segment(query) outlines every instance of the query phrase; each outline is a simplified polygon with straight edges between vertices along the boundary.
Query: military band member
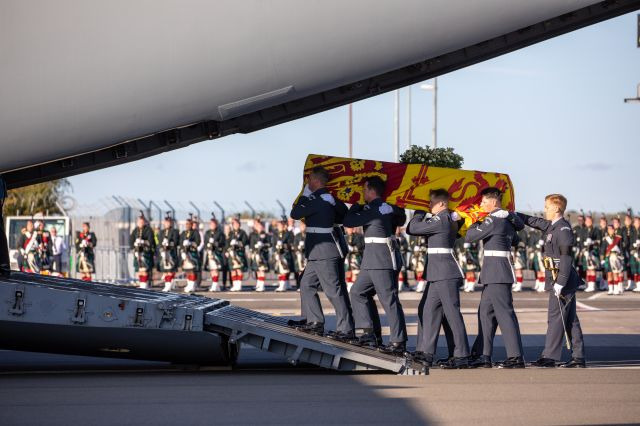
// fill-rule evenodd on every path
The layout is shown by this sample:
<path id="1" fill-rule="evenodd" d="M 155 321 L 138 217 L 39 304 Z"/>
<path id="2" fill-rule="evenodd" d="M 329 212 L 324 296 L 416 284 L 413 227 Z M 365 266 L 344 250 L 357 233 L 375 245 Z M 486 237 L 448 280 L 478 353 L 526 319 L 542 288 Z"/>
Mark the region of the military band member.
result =
<path id="1" fill-rule="evenodd" d="M 90 229 L 90 225 L 87 221 L 82 224 L 82 230 L 76 234 L 75 245 L 77 256 L 76 268 L 77 272 L 81 274 L 81 279 L 85 281 L 91 281 L 91 276 L 95 271 L 95 255 L 94 250 L 97 243 L 97 239 L 94 233 Z"/>
<path id="2" fill-rule="evenodd" d="M 256 285 L 255 290 L 262 293 L 265 289 L 265 281 L 266 275 L 269 271 L 269 251 L 271 247 L 271 237 L 266 231 L 264 225 L 259 218 L 253 221 L 254 229 L 250 234 L 248 243 L 250 255 L 250 264 L 251 270 L 255 272 L 256 276 Z"/>
<path id="3" fill-rule="evenodd" d="M 585 241 L 587 237 L 585 227 L 585 217 L 581 210 L 581 212 L 577 218 L 577 224 L 573 228 L 574 239 L 575 241 L 573 257 L 574 257 L 574 264 L 577 272 L 581 278 L 585 279 L 585 271 L 582 270 L 581 262 L 579 262 L 579 255 Z"/>
<path id="4" fill-rule="evenodd" d="M 224 250 L 226 242 L 226 238 L 223 232 L 220 228 L 218 220 L 216 218 L 213 212 L 211 217 L 209 229 L 205 232 L 204 237 L 205 246 L 204 247 L 204 262 L 205 270 L 209 271 L 211 279 L 211 283 L 210 292 L 217 292 L 222 290 L 220 282 L 220 275 L 223 268 L 224 256 Z"/>
<path id="5" fill-rule="evenodd" d="M 604 274 L 605 272 L 608 285 L 608 295 L 618 295 L 622 294 L 622 279 L 624 271 L 624 259 L 622 249 L 622 236 L 617 233 L 613 224 L 607 226 L 606 233 L 602 240 L 601 251 L 604 255 L 602 261 Z"/>
<path id="6" fill-rule="evenodd" d="M 346 247 L 341 229 L 333 225 L 342 224 L 346 210 L 345 204 L 334 198 L 326 188 L 329 177 L 327 170 L 319 166 L 312 169 L 302 194 L 293 206 L 290 215 L 293 219 L 300 220 L 304 219 L 306 226 L 305 253 L 307 261 L 301 281 L 301 309 L 303 325 L 299 325 L 300 330 L 311 333 L 323 334 L 325 319 L 318 293 L 322 289 L 336 311 L 337 328 L 331 337 L 341 340 L 348 341 L 354 338 L 354 323 L 345 282 L 343 265 Z"/>
<path id="7" fill-rule="evenodd" d="M 640 292 L 640 225 L 640 217 L 635 217 L 633 224 L 635 231 L 636 239 L 632 242 L 630 252 L 630 266 L 631 272 L 635 285 L 634 292 Z"/>
<path id="8" fill-rule="evenodd" d="M 426 278 L 427 264 L 428 260 L 427 253 L 428 248 L 427 243 L 427 239 L 423 236 L 410 236 L 410 247 L 411 259 L 410 264 L 415 276 L 416 284 L 415 291 L 420 293 L 424 292 L 427 284 Z"/>
<path id="9" fill-rule="evenodd" d="M 179 243 L 180 249 L 181 269 L 186 274 L 187 284 L 184 289 L 185 293 L 190 293 L 196 291 L 196 285 L 198 273 L 200 272 L 200 256 L 198 250 L 201 240 L 199 232 L 193 229 L 194 218 L 190 217 L 186 220 L 185 229 L 181 234 Z"/>
<path id="10" fill-rule="evenodd" d="M 630 254 L 633 244 L 637 237 L 635 229 L 633 226 L 633 215 L 631 209 L 628 210 L 624 218 L 624 225 L 621 229 L 622 237 L 623 238 L 622 243 L 625 265 L 626 285 L 621 286 L 621 289 L 630 290 L 634 288 L 634 278 L 631 269 Z"/>
<path id="11" fill-rule="evenodd" d="M 546 276 L 544 264 L 544 259 L 543 250 L 544 244 L 543 240 L 539 240 L 535 245 L 535 248 L 531 255 L 532 268 L 535 274 L 535 281 L 534 290 L 537 292 L 545 292 L 545 276 Z"/>
<path id="12" fill-rule="evenodd" d="M 144 212 L 140 212 L 137 221 L 136 227 L 130 235 L 129 243 L 130 247 L 133 251 L 133 259 L 134 269 L 138 276 L 140 288 L 145 289 L 152 286 L 152 283 L 149 283 L 150 274 L 152 274 L 154 262 L 155 244 L 155 238 L 151 229 L 143 213 Z"/>
<path id="13" fill-rule="evenodd" d="M 246 254 L 246 248 L 249 244 L 249 240 L 245 231 L 241 229 L 240 218 L 235 216 L 232 220 L 231 228 L 226 243 L 225 252 L 231 277 L 232 286 L 230 291 L 241 291 L 242 287 L 243 273 L 247 271 L 248 265 Z"/>
<path id="14" fill-rule="evenodd" d="M 479 326 L 479 335 L 483 336 L 483 348 L 482 359 L 478 362 L 483 366 L 491 361 L 493 346 L 494 328 L 496 324 L 500 327 L 507 352 L 507 360 L 499 364 L 499 368 L 525 368 L 519 325 L 513 305 L 513 300 L 511 289 L 516 277 L 511 262 L 511 247 L 518 242 L 518 237 L 516 232 L 524 228 L 524 223 L 518 216 L 501 209 L 502 192 L 497 188 L 489 187 L 481 191 L 482 198 L 481 205 L 482 210 L 490 214 L 481 222 L 476 222 L 469 227 L 465 237 L 465 242 L 483 242 L 483 266 L 480 276 L 480 283 L 484 285 L 478 310 Z"/>
<path id="15" fill-rule="evenodd" d="M 158 236 L 158 261 L 157 265 L 158 271 L 162 273 L 162 280 L 164 283 L 163 293 L 175 290 L 174 282 L 175 276 L 178 269 L 178 249 L 180 242 L 180 233 L 174 226 L 174 221 L 169 212 L 167 212 L 163 220 L 163 227 Z"/>
<path id="16" fill-rule="evenodd" d="M 521 292 L 524 279 L 524 271 L 527 265 L 526 256 L 526 251 L 525 242 L 521 240 L 518 234 L 518 241 L 512 252 L 514 272 L 516 281 L 512 287 L 512 291 L 517 292 Z"/>
<path id="17" fill-rule="evenodd" d="M 428 364 L 432 363 L 436 348 L 437 338 L 444 316 L 450 325 L 455 345 L 454 358 L 450 363 L 440 366 L 447 369 L 469 368 L 469 348 L 465 326 L 460 309 L 460 298 L 458 288 L 462 285 L 463 276 L 462 271 L 453 254 L 453 247 L 459 229 L 458 218 L 448 210 L 449 194 L 444 188 L 430 191 L 431 214 L 417 211 L 407 227 L 408 235 L 422 235 L 428 238 L 428 256 L 427 267 L 428 289 L 423 296 L 418 314 L 419 321 L 418 344 L 414 357 Z"/>
<path id="18" fill-rule="evenodd" d="M 578 261 L 581 266 L 581 270 L 585 272 L 585 280 L 587 284 L 586 292 L 594 292 L 596 289 L 597 270 L 600 264 L 598 256 L 598 252 L 592 239 L 588 236 L 587 236 L 580 251 Z"/>
<path id="19" fill-rule="evenodd" d="M 301 221 L 299 225 L 299 231 L 294 237 L 294 243 L 293 247 L 294 253 L 294 262 L 296 281 L 296 289 L 299 290 L 300 286 L 301 279 L 307 262 L 305 255 L 306 227 L 306 222 Z"/>
<path id="20" fill-rule="evenodd" d="M 287 229 L 287 218 L 283 217 L 276 225 L 276 231 L 272 234 L 273 257 L 274 271 L 277 275 L 278 281 L 278 286 L 276 291 L 280 292 L 290 290 L 289 277 L 290 273 L 294 270 L 293 263 L 292 247 L 294 243 L 294 237 L 293 232 Z"/>
<path id="21" fill-rule="evenodd" d="M 362 233 L 356 228 L 346 228 L 346 234 L 345 238 L 347 246 L 347 253 L 344 262 L 347 291 L 350 291 L 360 271 L 363 250 L 365 245 Z"/>
<path id="22" fill-rule="evenodd" d="M 476 283 L 476 274 L 480 268 L 479 262 L 477 256 L 477 251 L 471 246 L 475 245 L 461 239 L 456 242 L 456 249 L 458 257 L 458 261 L 465 277 L 463 291 L 467 293 L 474 292 Z"/>
<path id="23" fill-rule="evenodd" d="M 545 263 L 549 265 L 545 274 L 545 288 L 550 290 L 548 316 L 548 326 L 545 342 L 545 347 L 539 359 L 530 365 L 540 367 L 556 367 L 556 362 L 561 360 L 563 340 L 566 336 L 572 343 L 571 348 L 571 360 L 560 366 L 568 368 L 585 367 L 584 346 L 581 327 L 576 311 L 576 301 L 575 292 L 582 281 L 572 265 L 572 258 L 573 234 L 569 222 L 563 218 L 567 203 L 566 198 L 559 194 L 552 194 L 545 197 L 545 219 L 530 216 L 517 213 L 526 225 L 539 229 L 543 234 Z"/>
<path id="24" fill-rule="evenodd" d="M 52 256 L 52 248 L 51 235 L 49 231 L 45 229 L 45 225 L 43 221 L 36 221 L 37 226 L 35 226 L 37 232 L 39 236 L 40 242 L 39 251 L 40 255 L 41 267 L 41 273 L 48 276 L 51 272 Z"/>
<path id="25" fill-rule="evenodd" d="M 397 279 L 402 263 L 400 252 L 395 236 L 396 228 L 403 225 L 406 220 L 404 209 L 392 206 L 381 200 L 385 190 L 385 182 L 378 176 L 366 177 L 363 187 L 364 200 L 367 204 L 363 206 L 358 204 L 352 205 L 344 219 L 345 227 L 363 227 L 365 244 L 360 273 L 350 292 L 356 328 L 363 332 L 357 343 L 368 346 L 377 346 L 376 321 L 372 314 L 374 307 L 373 296 L 377 295 L 389 322 L 390 331 L 389 344 L 378 349 L 382 352 L 400 355 L 405 353 L 407 338 L 405 317 L 398 295 Z"/>
<path id="26" fill-rule="evenodd" d="M 395 235 L 398 245 L 402 261 L 402 263 L 398 276 L 398 291 L 400 292 L 404 291 L 405 287 L 405 283 L 408 281 L 407 270 L 409 247 L 408 239 L 404 231 L 404 227 L 397 227 Z"/>
<path id="27" fill-rule="evenodd" d="M 18 240 L 17 248 L 22 256 L 23 261 L 21 267 L 21 271 L 39 274 L 41 271 L 42 262 L 41 264 L 40 249 L 41 243 L 40 236 L 37 231 L 32 220 L 27 220 L 26 225 L 26 230 L 23 232 Z"/>

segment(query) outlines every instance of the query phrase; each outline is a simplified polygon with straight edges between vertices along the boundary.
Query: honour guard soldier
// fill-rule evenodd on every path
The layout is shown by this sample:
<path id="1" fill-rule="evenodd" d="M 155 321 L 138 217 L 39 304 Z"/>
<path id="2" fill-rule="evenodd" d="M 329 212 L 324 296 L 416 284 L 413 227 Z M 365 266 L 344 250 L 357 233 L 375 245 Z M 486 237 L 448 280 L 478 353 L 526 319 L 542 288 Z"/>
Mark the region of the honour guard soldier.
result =
<path id="1" fill-rule="evenodd" d="M 156 247 L 153 232 L 148 224 L 146 218 L 141 210 L 137 220 L 137 226 L 132 232 L 129 239 L 130 247 L 133 251 L 134 257 L 133 262 L 135 271 L 138 275 L 140 288 L 145 289 L 152 286 L 152 283 L 149 283 L 149 275 L 152 274 L 154 262 L 154 255 Z"/>
<path id="2" fill-rule="evenodd" d="M 227 258 L 229 271 L 230 271 L 232 284 L 231 291 L 241 291 L 242 287 L 243 273 L 247 271 L 248 267 L 248 264 L 246 256 L 246 247 L 249 243 L 248 237 L 245 231 L 241 229 L 240 218 L 235 216 L 232 220 L 232 226 L 228 236 L 225 251 L 225 257 Z"/>
<path id="3" fill-rule="evenodd" d="M 581 269 L 585 272 L 585 279 L 588 285 L 584 292 L 594 292 L 596 289 L 596 280 L 597 270 L 600 264 L 598 257 L 598 252 L 594 245 L 593 240 L 587 236 L 583 243 L 583 247 L 581 249 L 578 260 L 581 265 Z"/>
<path id="4" fill-rule="evenodd" d="M 576 301 L 575 292 L 582 281 L 572 265 L 572 259 L 573 233 L 569 222 L 563 218 L 567 203 L 566 198 L 559 194 L 552 194 L 545 197 L 545 218 L 539 218 L 517 213 L 525 224 L 543 232 L 545 264 L 545 289 L 550 290 L 548 314 L 548 326 L 545 342 L 545 347 L 540 358 L 530 365 L 538 367 L 555 367 L 557 361 L 561 360 L 563 337 L 567 345 L 571 347 L 572 359 L 568 362 L 560 365 L 566 368 L 585 367 L 584 348 L 581 326 L 576 311 Z"/>
<path id="5" fill-rule="evenodd" d="M 226 243 L 226 238 L 223 232 L 220 228 L 218 220 L 216 218 L 214 213 L 211 212 L 210 227 L 204 235 L 205 248 L 204 261 L 205 270 L 209 271 L 210 273 L 212 283 L 210 289 L 211 292 L 217 292 L 222 290 L 221 286 L 219 282 L 221 272 L 223 267 L 224 255 L 223 251 Z"/>
<path id="6" fill-rule="evenodd" d="M 465 237 L 465 242 L 483 242 L 483 267 L 480 276 L 480 283 L 484 285 L 478 310 L 479 326 L 479 335 L 483 334 L 483 353 L 479 363 L 483 366 L 491 361 L 493 347 L 494 327 L 496 323 L 500 327 L 507 352 L 507 360 L 498 365 L 502 368 L 525 368 L 519 325 L 513 305 L 511 287 L 516 279 L 511 262 L 511 247 L 519 240 L 516 232 L 524 228 L 524 223 L 518 216 L 501 209 L 502 192 L 497 188 L 489 187 L 481 191 L 482 198 L 481 205 L 482 210 L 490 214 L 481 222 L 476 222 L 469 227 Z"/>
<path id="7" fill-rule="evenodd" d="M 302 319 L 298 325 L 300 330 L 321 335 L 324 331 L 324 316 L 318 293 L 322 289 L 336 311 L 337 329 L 330 337 L 340 340 L 348 341 L 354 338 L 354 324 L 344 277 L 343 263 L 346 252 L 346 244 L 340 228 L 333 225 L 342 223 L 346 212 L 346 206 L 330 194 L 326 188 L 329 177 L 328 171 L 319 165 L 311 171 L 302 194 L 293 206 L 290 215 L 293 219 L 300 220 L 304 219 L 306 226 L 305 253 L 307 262 L 301 281 L 301 305 Z"/>
<path id="8" fill-rule="evenodd" d="M 306 266 L 305 248 L 306 232 L 306 223 L 301 221 L 299 225 L 299 232 L 294 237 L 294 261 L 296 281 L 296 289 L 299 290 L 300 288 L 300 284 L 303 273 Z"/>
<path id="9" fill-rule="evenodd" d="M 532 268 L 535 274 L 536 279 L 534 289 L 537 292 L 545 292 L 545 272 L 543 251 L 544 243 L 541 239 L 536 244 L 534 250 L 531 255 Z"/>
<path id="10" fill-rule="evenodd" d="M 636 239 L 631 243 L 630 258 L 630 267 L 632 276 L 635 283 L 635 287 L 634 292 L 640 292 L 640 226 L 640 217 L 634 217 L 634 227 Z"/>
<path id="11" fill-rule="evenodd" d="M 407 263 L 408 259 L 409 245 L 408 240 L 404 232 L 404 227 L 397 227 L 395 235 L 398 245 L 402 261 L 398 278 L 398 291 L 400 292 L 404 291 L 405 283 L 408 279 L 407 274 Z"/>
<path id="12" fill-rule="evenodd" d="M 193 229 L 193 219 L 191 216 L 186 220 L 185 229 L 182 233 L 181 232 L 179 246 L 180 244 L 181 269 L 186 274 L 187 284 L 184 290 L 187 294 L 196 291 L 196 285 L 197 275 L 200 270 L 200 258 L 198 250 L 201 240 L 199 232 Z"/>
<path id="13" fill-rule="evenodd" d="M 347 289 L 350 293 L 351 288 L 356 280 L 359 273 L 362 259 L 362 255 L 365 245 L 363 236 L 357 228 L 346 228 L 346 236 L 347 252 L 344 263 L 346 279 Z"/>
<path id="14" fill-rule="evenodd" d="M 624 258 L 622 252 L 622 236 L 617 234 L 613 225 L 608 225 L 606 229 L 606 235 L 602 238 L 601 252 L 605 254 L 602 261 L 603 265 L 603 270 L 606 274 L 606 278 L 608 283 L 608 295 L 618 295 L 622 294 L 622 280 L 624 269 Z"/>
<path id="15" fill-rule="evenodd" d="M 76 234 L 75 242 L 75 246 L 77 254 L 76 271 L 81 274 L 81 279 L 85 281 L 91 281 L 91 276 L 95 271 L 95 255 L 94 250 L 97 243 L 97 239 L 94 233 L 90 229 L 90 224 L 87 222 L 83 222 L 81 231 Z"/>
<path id="16" fill-rule="evenodd" d="M 23 271 L 37 274 L 41 272 L 41 265 L 40 250 L 41 240 L 32 220 L 28 220 L 26 224 L 26 230 L 21 235 L 19 239 L 17 248 L 22 256 L 23 261 L 21 266 Z"/>
<path id="17" fill-rule="evenodd" d="M 294 239 L 293 232 L 287 229 L 287 217 L 283 216 L 281 221 L 276 224 L 276 230 L 272 236 L 274 272 L 278 275 L 278 286 L 276 291 L 280 292 L 290 290 L 289 280 L 289 276 L 293 268 L 293 264 L 292 247 L 294 243 Z"/>
<path id="18" fill-rule="evenodd" d="M 624 219 L 624 226 L 622 227 L 623 247 L 625 261 L 626 283 L 624 290 L 632 290 L 634 287 L 634 277 L 631 269 L 630 254 L 633 244 L 637 237 L 636 231 L 632 224 L 633 222 L 633 214 L 631 209 L 629 207 Z"/>
<path id="19" fill-rule="evenodd" d="M 265 289 L 265 281 L 266 273 L 269 272 L 269 250 L 271 246 L 271 239 L 269 235 L 265 230 L 264 225 L 259 218 L 253 220 L 254 230 L 250 233 L 249 238 L 250 263 L 251 269 L 256 273 L 256 285 L 255 290 L 262 293 Z"/>
<path id="20" fill-rule="evenodd" d="M 419 329 L 418 345 L 414 357 L 428 364 L 432 363 L 436 348 L 437 338 L 444 316 L 448 322 L 452 332 L 455 345 L 453 360 L 441 367 L 450 369 L 469 368 L 469 348 L 465 326 L 460 309 L 460 298 L 458 288 L 462 285 L 463 273 L 453 254 L 453 248 L 459 227 L 457 215 L 451 214 L 448 208 L 449 194 L 444 188 L 430 191 L 431 214 L 417 211 L 407 227 L 408 235 L 421 235 L 428 238 L 428 256 L 427 267 L 428 289 L 424 294 L 420 303 L 418 315 Z"/>
<path id="21" fill-rule="evenodd" d="M 376 320 L 372 313 L 375 308 L 373 296 L 377 295 L 389 321 L 390 335 L 388 345 L 379 348 L 380 352 L 402 355 L 406 350 L 407 333 L 404 313 L 398 295 L 397 277 L 401 267 L 402 261 L 395 233 L 398 226 L 402 226 L 406 220 L 404 209 L 393 207 L 382 200 L 385 189 L 385 183 L 378 175 L 365 178 L 363 190 L 366 205 L 353 204 L 344 219 L 345 227 L 363 227 L 365 244 L 360 273 L 350 292 L 356 327 L 364 332 L 358 340 L 359 345 L 378 346 L 378 336 L 376 336 Z"/>
<path id="22" fill-rule="evenodd" d="M 157 267 L 158 271 L 162 273 L 162 278 L 164 285 L 163 292 L 174 291 L 174 281 L 178 266 L 178 247 L 180 243 L 180 235 L 178 230 L 174 226 L 174 221 L 169 212 L 166 212 L 163 222 L 163 228 L 160 232 L 158 238 L 159 242 L 158 247 L 159 254 Z"/>
<path id="23" fill-rule="evenodd" d="M 427 255 L 427 238 L 420 236 L 411 236 L 410 238 L 411 268 L 414 272 L 416 283 L 415 291 L 420 293 L 424 292 L 427 284 L 425 273 L 427 269 L 427 264 L 428 260 Z"/>
<path id="24" fill-rule="evenodd" d="M 37 226 L 35 226 L 37 232 L 39 236 L 40 244 L 38 249 L 40 254 L 41 268 L 41 273 L 44 275 L 48 275 L 51 273 L 52 259 L 52 248 L 51 235 L 49 231 L 45 229 L 45 225 L 43 221 L 36 221 Z"/>

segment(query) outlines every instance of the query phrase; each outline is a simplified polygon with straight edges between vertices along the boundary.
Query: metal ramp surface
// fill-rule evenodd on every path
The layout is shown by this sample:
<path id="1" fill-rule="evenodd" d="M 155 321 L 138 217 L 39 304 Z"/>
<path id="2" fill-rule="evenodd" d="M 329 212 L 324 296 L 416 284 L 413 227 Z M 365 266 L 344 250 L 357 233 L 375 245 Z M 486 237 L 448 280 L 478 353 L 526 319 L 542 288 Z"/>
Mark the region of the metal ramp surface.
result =
<path id="1" fill-rule="evenodd" d="M 411 361 L 405 358 L 384 354 L 376 350 L 357 346 L 330 339 L 326 337 L 311 335 L 297 330 L 287 325 L 287 319 L 283 317 L 276 317 L 233 305 L 225 305 L 208 312 L 205 316 L 205 329 L 228 335 L 231 343 L 245 343 L 258 349 L 283 356 L 292 364 L 307 363 L 330 369 L 344 371 L 385 370 L 405 375 L 415 375 L 428 374 L 428 369 L 422 364 Z"/>

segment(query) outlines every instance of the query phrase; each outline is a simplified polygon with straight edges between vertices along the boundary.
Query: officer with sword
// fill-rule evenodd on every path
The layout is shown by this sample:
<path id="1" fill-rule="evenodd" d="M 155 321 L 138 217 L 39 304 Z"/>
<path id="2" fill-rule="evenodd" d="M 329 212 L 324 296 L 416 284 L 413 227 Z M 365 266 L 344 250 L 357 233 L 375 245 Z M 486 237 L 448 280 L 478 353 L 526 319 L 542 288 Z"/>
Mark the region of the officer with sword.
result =
<path id="1" fill-rule="evenodd" d="M 548 326 L 545 342 L 545 347 L 540 358 L 530 366 L 552 368 L 557 366 L 557 362 L 561 360 L 563 339 L 567 348 L 571 353 L 571 360 L 559 366 L 566 368 L 585 368 L 585 354 L 581 328 L 576 311 L 576 299 L 575 294 L 578 287 L 582 282 L 573 265 L 573 253 L 574 237 L 570 223 L 563 217 L 567 204 L 567 200 L 562 194 L 550 194 L 545 199 L 545 218 L 535 217 L 520 213 L 518 214 L 525 224 L 543 232 L 542 239 L 544 243 L 545 283 L 546 290 L 550 290 L 548 312 Z"/>

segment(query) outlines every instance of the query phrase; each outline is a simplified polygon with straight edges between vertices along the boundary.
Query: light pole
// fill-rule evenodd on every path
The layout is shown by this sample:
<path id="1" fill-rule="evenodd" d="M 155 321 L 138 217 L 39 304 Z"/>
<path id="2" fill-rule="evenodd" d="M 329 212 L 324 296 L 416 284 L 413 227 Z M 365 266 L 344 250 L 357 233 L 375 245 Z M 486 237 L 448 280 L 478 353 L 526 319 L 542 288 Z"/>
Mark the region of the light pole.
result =
<path id="1" fill-rule="evenodd" d="M 399 145 L 400 137 L 399 118 L 400 98 L 400 94 L 399 90 L 395 91 L 394 116 L 394 159 L 397 163 L 399 160 Z"/>
<path id="2" fill-rule="evenodd" d="M 433 144 L 433 148 L 437 148 L 437 89 L 437 77 L 433 79 L 433 84 L 424 84 L 420 86 L 421 89 L 426 90 L 433 90 L 433 127 L 432 132 Z"/>
<path id="3" fill-rule="evenodd" d="M 637 89 L 637 96 L 634 98 L 625 98 L 624 101 L 626 103 L 640 103 L 640 84 L 638 84 Z"/>

